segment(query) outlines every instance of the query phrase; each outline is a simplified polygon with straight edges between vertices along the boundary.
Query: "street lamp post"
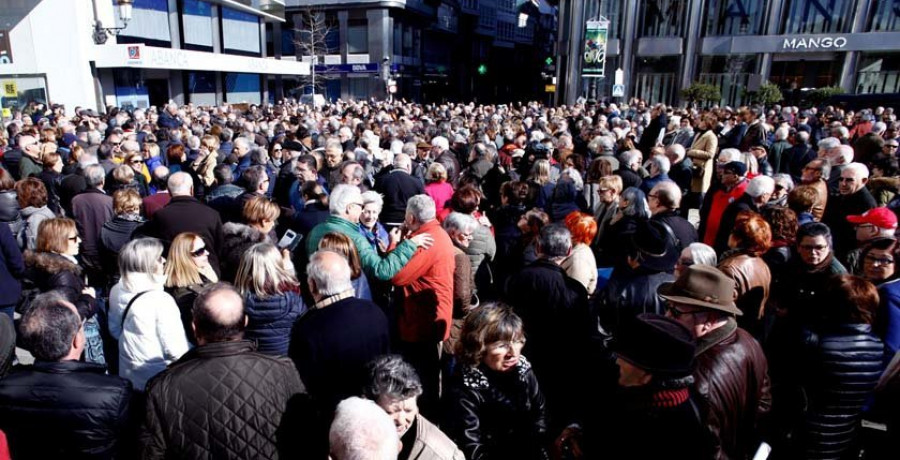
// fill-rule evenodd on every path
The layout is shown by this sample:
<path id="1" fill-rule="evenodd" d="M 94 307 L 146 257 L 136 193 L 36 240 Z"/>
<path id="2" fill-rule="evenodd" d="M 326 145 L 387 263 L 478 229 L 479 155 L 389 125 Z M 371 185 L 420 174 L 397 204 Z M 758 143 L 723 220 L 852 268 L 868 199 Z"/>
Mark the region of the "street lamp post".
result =
<path id="1" fill-rule="evenodd" d="M 104 27 L 99 18 L 97 7 L 97 0 L 92 0 L 95 21 L 92 36 L 94 43 L 100 45 L 105 44 L 109 35 L 118 35 L 122 30 L 126 28 L 128 23 L 132 18 L 133 0 L 116 0 L 116 4 L 120 20 L 123 22 L 122 27 Z"/>

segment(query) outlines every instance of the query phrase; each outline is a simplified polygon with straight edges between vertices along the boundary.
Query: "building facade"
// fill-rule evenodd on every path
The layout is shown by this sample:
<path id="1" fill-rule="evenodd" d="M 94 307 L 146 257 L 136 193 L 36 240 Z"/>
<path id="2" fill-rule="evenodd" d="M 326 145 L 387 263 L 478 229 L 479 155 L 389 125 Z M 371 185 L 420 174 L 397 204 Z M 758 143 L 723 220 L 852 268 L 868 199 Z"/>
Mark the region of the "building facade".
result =
<path id="1" fill-rule="evenodd" d="M 313 63 L 304 41 L 313 40 L 310 23 L 324 24 L 327 30 L 313 67 L 317 77 L 317 90 L 328 98 L 361 99 L 386 96 L 390 87 L 395 86 L 394 97 L 423 102 L 470 100 L 492 102 L 545 98 L 545 59 L 555 56 L 556 8 L 543 0 L 286 0 L 286 23 L 271 25 L 272 42 L 283 46 L 276 53 L 297 55 L 298 59 Z M 308 87 L 309 81 L 302 79 L 296 84 Z M 390 69 L 390 74 L 385 76 L 384 68 Z"/>
<path id="2" fill-rule="evenodd" d="M 5 108 L 21 107 L 30 102 L 61 103 L 71 110 L 75 107 L 103 109 L 108 105 L 127 107 L 161 106 L 169 101 L 209 105 L 223 103 L 260 103 L 274 98 L 279 75 L 293 77 L 310 73 L 308 64 L 293 59 L 283 60 L 267 56 L 266 24 L 283 22 L 284 6 L 280 0 L 133 0 L 132 19 L 125 24 L 119 17 L 116 0 L 8 0 L 0 14 L 0 103 Z M 117 34 L 94 30 L 98 20 L 105 28 L 116 29 Z"/>
<path id="3" fill-rule="evenodd" d="M 800 98 L 809 89 L 840 85 L 846 93 L 900 93 L 900 2 L 891 0 L 562 0 L 560 6 L 564 20 L 580 23 L 563 47 L 574 57 L 584 33 L 583 21 L 601 16 L 610 20 L 606 70 L 607 79 L 570 78 L 562 100 L 571 102 L 580 96 L 602 98 L 611 96 L 612 73 L 620 67 L 625 74 L 626 97 L 640 97 L 651 101 L 676 102 L 682 89 L 694 82 L 713 83 L 721 89 L 723 104 L 737 105 L 746 101 L 745 90 L 753 90 L 766 81 L 778 84 L 788 100 Z"/>

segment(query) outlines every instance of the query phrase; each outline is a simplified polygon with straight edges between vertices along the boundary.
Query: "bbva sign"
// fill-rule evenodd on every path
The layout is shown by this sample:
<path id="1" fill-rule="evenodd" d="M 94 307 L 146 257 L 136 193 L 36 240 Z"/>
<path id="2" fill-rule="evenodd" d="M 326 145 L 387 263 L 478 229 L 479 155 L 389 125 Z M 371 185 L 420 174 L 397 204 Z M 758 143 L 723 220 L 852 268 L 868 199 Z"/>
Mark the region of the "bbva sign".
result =
<path id="1" fill-rule="evenodd" d="M 847 44 L 847 38 L 840 36 L 842 37 L 811 37 L 789 38 L 783 39 L 782 49 L 798 50 L 804 49 L 837 49 L 845 47 Z"/>

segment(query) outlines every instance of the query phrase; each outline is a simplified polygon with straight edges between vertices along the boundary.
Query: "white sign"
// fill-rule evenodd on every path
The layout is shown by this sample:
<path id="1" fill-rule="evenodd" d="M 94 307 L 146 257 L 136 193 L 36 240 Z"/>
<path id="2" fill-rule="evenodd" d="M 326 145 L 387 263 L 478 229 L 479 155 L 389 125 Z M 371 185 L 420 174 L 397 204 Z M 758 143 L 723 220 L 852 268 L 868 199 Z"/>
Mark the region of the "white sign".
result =
<path id="1" fill-rule="evenodd" d="M 614 84 L 617 85 L 624 85 L 624 71 L 620 68 L 615 71 L 614 80 Z"/>
<path id="2" fill-rule="evenodd" d="M 614 84 L 612 88 L 612 97 L 624 97 L 625 93 L 625 89 L 624 85 L 620 84 Z"/>
<path id="3" fill-rule="evenodd" d="M 95 60 L 98 68 L 118 68 L 122 67 L 164 69 L 194 70 L 270 74 L 289 75 L 310 75 L 310 66 L 308 62 L 251 57 L 148 46 L 143 44 L 131 45 L 99 45 L 94 47 Z"/>
<path id="4" fill-rule="evenodd" d="M 847 44 L 847 38 L 840 36 L 838 37 L 811 37 L 789 38 L 783 39 L 782 49 L 787 49 L 796 50 L 803 49 L 837 49 L 845 47 Z"/>

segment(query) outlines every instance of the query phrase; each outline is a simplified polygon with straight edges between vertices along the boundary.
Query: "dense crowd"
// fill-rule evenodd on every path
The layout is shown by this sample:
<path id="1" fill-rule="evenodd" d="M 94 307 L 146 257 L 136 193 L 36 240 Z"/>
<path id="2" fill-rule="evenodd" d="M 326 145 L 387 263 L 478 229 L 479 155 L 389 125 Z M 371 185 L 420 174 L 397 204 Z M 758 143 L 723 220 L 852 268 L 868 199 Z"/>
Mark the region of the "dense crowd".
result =
<path id="1" fill-rule="evenodd" d="M 621 106 L 584 101 L 573 106 L 442 104 L 373 101 L 339 102 L 315 108 L 288 101 L 238 110 L 230 105 L 95 110 L 32 104 L 5 121 L 0 141 L 0 376 L 0 459 L 101 458 L 563 459 L 576 458 L 797 459 L 893 458 L 900 423 L 900 244 L 895 236 L 900 208 L 899 121 L 890 107 L 855 111 L 834 107 L 670 107 L 634 100 Z"/>

